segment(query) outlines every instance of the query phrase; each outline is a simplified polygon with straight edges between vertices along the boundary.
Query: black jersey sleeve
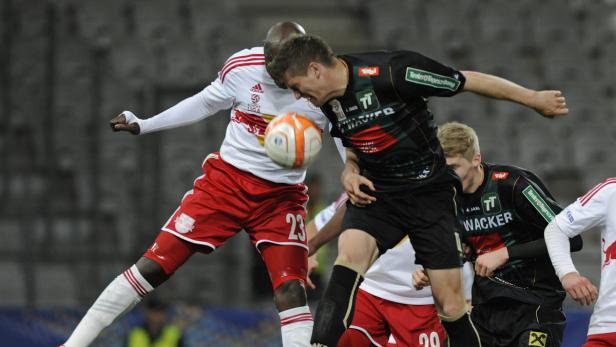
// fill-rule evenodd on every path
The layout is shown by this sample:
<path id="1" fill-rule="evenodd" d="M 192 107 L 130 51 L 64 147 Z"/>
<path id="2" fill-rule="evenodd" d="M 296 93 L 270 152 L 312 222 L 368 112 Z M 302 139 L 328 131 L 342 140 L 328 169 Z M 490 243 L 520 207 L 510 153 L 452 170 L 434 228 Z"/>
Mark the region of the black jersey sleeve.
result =
<path id="1" fill-rule="evenodd" d="M 513 201 L 516 214 L 521 217 L 525 225 L 535 233 L 536 240 L 530 242 L 514 245 L 508 249 L 510 260 L 543 256 L 547 256 L 548 252 L 543 235 L 544 230 L 548 223 L 562 210 L 546 187 L 537 176 L 530 172 L 524 172 L 515 183 L 513 189 Z M 583 243 L 580 236 L 570 240 L 570 249 L 574 252 L 581 250 Z"/>
<path id="2" fill-rule="evenodd" d="M 462 73 L 452 68 L 413 51 L 398 51 L 390 61 L 393 85 L 396 91 L 403 100 L 407 101 L 412 100 L 418 97 L 426 98 L 432 96 L 452 96 L 463 90 L 465 79 Z"/>
<path id="3" fill-rule="evenodd" d="M 533 174 L 529 173 L 520 175 L 513 187 L 513 201 L 515 212 L 522 220 L 525 225 L 531 229 L 536 231 L 538 237 L 542 237 L 545 228 L 550 221 L 562 210 L 544 184 Z"/>
<path id="4" fill-rule="evenodd" d="M 548 255 L 547 245 L 546 245 L 544 237 L 530 242 L 519 244 L 514 245 L 507 248 L 509 256 L 509 260 L 523 259 L 528 258 L 534 258 Z M 576 237 L 569 239 L 570 243 L 570 251 L 575 252 L 580 251 L 583 247 L 583 241 L 580 235 L 577 235 Z"/>

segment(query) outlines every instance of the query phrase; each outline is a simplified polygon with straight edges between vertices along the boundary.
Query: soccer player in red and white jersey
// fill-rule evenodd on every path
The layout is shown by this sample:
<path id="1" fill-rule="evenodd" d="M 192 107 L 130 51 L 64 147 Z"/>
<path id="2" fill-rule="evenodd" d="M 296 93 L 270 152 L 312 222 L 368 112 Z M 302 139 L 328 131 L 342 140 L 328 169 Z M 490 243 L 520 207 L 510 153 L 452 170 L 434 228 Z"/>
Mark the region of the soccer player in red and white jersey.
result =
<path id="1" fill-rule="evenodd" d="M 562 211 L 556 217 L 545 229 L 545 238 L 552 263 L 563 286 L 573 299 L 583 304 L 590 305 L 596 298 L 596 303 L 590 321 L 587 340 L 583 347 L 616 346 L 616 178 L 609 178 L 596 186 Z M 568 245 L 569 239 L 583 232 L 595 227 L 601 230 L 602 247 L 601 278 L 599 292 L 597 299 L 597 289 L 588 279 L 580 275 L 573 264 Z"/>
<path id="2" fill-rule="evenodd" d="M 275 303 L 280 315 L 283 346 L 308 346 L 313 325 L 312 316 L 306 303 L 305 284 L 307 273 L 307 245 L 304 223 L 306 212 L 307 190 L 304 185 L 305 169 L 285 169 L 277 165 L 267 156 L 263 146 L 264 133 L 269 120 L 276 115 L 289 111 L 297 112 L 311 119 L 322 129 L 328 124 L 320 110 L 304 99 L 296 100 L 291 91 L 278 88 L 266 69 L 266 63 L 272 59 L 281 43 L 290 37 L 304 34 L 304 30 L 297 23 L 286 22 L 277 24 L 268 31 L 264 46 L 242 50 L 229 58 L 220 71 L 217 79 L 199 93 L 149 119 L 140 119 L 127 110 L 111 121 L 112 130 L 143 134 L 190 124 L 205 118 L 222 109 L 231 108 L 229 124 L 220 151 L 207 156 L 203 164 L 203 175 L 195 180 L 193 188 L 187 192 L 178 208 L 167 221 L 153 244 L 135 264 L 113 280 L 97 299 L 64 345 L 68 347 L 87 347 L 102 330 L 140 301 L 143 297 L 167 279 L 196 252 L 209 253 L 223 245 L 227 239 L 244 229 L 264 260 L 273 286 Z"/>
<path id="3" fill-rule="evenodd" d="M 396 247 L 390 249 L 375 261 L 366 273 L 355 300 L 355 309 L 351 325 L 344 332 L 338 343 L 338 347 L 353 347 L 390 346 L 427 347 L 444 346 L 446 335 L 436 311 L 430 287 L 425 287 L 419 291 L 412 286 L 412 275 L 416 268 L 415 261 L 415 252 L 408 238 L 404 238 Z M 307 227 L 309 238 L 310 254 L 314 254 L 318 248 L 342 232 L 342 217 L 345 211 L 346 194 L 342 194 L 340 198 L 318 213 Z M 470 300 L 473 275 L 470 263 L 466 263 L 464 269 L 465 297 Z M 308 267 L 313 268 L 314 262 Z"/>

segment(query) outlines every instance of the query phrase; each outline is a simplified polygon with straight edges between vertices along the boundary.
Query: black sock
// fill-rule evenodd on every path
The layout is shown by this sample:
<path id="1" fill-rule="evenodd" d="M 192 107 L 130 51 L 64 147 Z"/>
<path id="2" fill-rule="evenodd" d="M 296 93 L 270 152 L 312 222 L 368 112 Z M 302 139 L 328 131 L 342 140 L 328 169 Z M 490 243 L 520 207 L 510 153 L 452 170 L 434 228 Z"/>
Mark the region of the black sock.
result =
<path id="1" fill-rule="evenodd" d="M 441 321 L 441 322 L 447 333 L 450 347 L 480 347 L 481 345 L 480 338 L 476 329 L 473 324 L 469 313 L 466 313 L 456 321 Z"/>
<path id="2" fill-rule="evenodd" d="M 363 279 L 358 273 L 347 267 L 340 265 L 335 265 L 327 288 L 319 302 L 314 320 L 314 325 L 311 340 L 312 345 L 321 346 L 335 347 L 339 339 L 352 320 L 355 298 L 358 288 Z"/>

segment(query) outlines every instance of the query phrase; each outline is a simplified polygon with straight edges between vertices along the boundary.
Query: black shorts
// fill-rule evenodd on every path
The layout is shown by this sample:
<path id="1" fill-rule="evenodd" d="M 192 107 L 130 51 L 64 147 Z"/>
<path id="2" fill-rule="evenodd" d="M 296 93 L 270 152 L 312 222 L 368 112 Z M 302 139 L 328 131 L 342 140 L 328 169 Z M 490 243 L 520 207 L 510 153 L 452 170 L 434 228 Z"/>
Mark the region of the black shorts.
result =
<path id="1" fill-rule="evenodd" d="M 461 267 L 463 263 L 463 255 L 460 242 L 459 231 L 462 226 L 457 213 L 456 193 L 462 190 L 459 179 L 450 172 L 446 172 L 438 181 L 412 190 L 396 192 L 367 192 L 376 197 L 376 201 L 366 207 L 356 207 L 347 201 L 347 209 L 343 221 L 343 230 L 350 229 L 358 229 L 366 232 L 375 238 L 381 254 L 393 247 L 408 234 L 416 254 L 416 263 L 430 269 L 443 269 Z"/>
<path id="2" fill-rule="evenodd" d="M 497 304 L 491 303 L 474 306 L 470 316 L 481 338 L 482 346 L 505 347 L 533 346 L 542 347 L 557 347 L 561 345 L 566 323 L 566 319 L 560 307 L 554 307 L 522 303 L 517 301 L 503 299 Z"/>

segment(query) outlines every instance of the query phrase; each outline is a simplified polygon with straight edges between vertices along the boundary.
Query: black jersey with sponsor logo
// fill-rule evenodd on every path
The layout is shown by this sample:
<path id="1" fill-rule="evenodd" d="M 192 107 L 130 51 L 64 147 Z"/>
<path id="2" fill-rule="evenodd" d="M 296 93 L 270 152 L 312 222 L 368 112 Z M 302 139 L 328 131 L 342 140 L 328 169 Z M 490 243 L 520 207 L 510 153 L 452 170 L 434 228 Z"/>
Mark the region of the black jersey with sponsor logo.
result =
<path id="1" fill-rule="evenodd" d="M 436 134 L 436 126 L 432 115 L 427 107 L 426 98 L 433 96 L 452 96 L 462 90 L 465 80 L 460 72 L 412 51 L 398 51 L 394 52 L 374 52 L 339 56 L 348 65 L 349 81 L 344 95 L 334 99 L 323 105 L 322 110 L 332 123 L 332 135 L 341 138 L 344 146 L 356 148 L 362 173 L 378 185 L 392 183 L 398 186 L 415 185 L 426 182 L 445 171 L 445 162 L 443 153 Z"/>
<path id="2" fill-rule="evenodd" d="M 517 167 L 482 163 L 484 174 L 484 180 L 476 192 L 469 194 L 465 193 L 460 195 L 460 205 L 464 227 L 462 233 L 463 239 L 472 249 L 475 256 L 496 250 L 505 246 L 509 248 L 543 238 L 544 230 L 547 225 L 561 209 L 540 179 L 532 173 Z M 472 296 L 474 306 L 499 298 L 510 298 L 531 304 L 560 303 L 564 298 L 564 292 L 547 253 L 544 257 L 511 259 L 488 278 L 476 276 Z"/>

